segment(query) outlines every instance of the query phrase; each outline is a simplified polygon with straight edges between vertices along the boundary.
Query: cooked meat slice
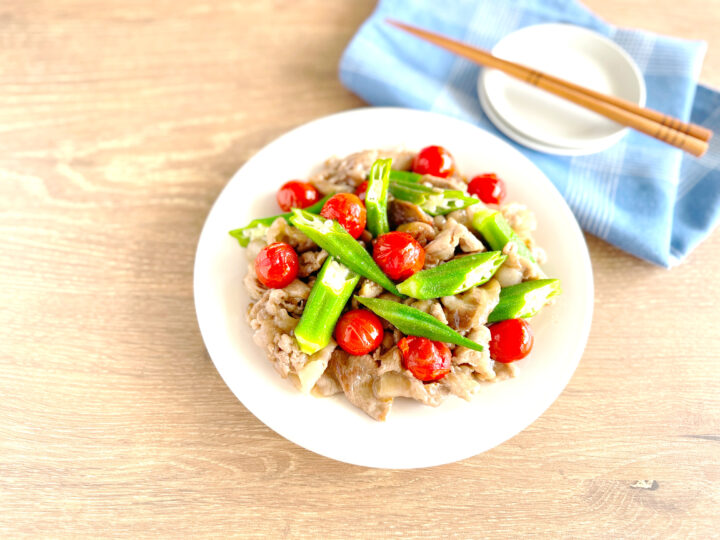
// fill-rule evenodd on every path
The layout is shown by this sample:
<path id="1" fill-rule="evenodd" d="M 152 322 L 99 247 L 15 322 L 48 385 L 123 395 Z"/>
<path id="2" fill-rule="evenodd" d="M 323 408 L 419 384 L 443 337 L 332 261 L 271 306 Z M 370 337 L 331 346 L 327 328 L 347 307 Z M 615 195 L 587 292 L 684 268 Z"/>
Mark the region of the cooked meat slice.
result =
<path id="1" fill-rule="evenodd" d="M 371 233 L 366 229 L 365 228 L 357 240 L 367 246 L 371 245 L 372 241 L 373 238 Z"/>
<path id="2" fill-rule="evenodd" d="M 496 373 L 496 377 L 493 382 L 499 382 L 511 378 L 515 377 L 518 369 L 516 363 L 506 363 L 494 362 L 494 368 Z"/>
<path id="3" fill-rule="evenodd" d="M 493 369 L 493 362 L 490 358 L 488 345 L 490 340 L 491 335 L 489 329 L 484 325 L 480 325 L 474 328 L 468 333 L 467 337 L 472 340 L 483 345 L 483 351 L 476 351 L 462 346 L 458 346 L 454 349 L 452 360 L 453 364 L 458 366 L 465 365 L 469 366 L 473 370 L 476 377 L 482 380 L 491 380 L 495 378 L 495 373 Z"/>
<path id="4" fill-rule="evenodd" d="M 249 261 L 253 264 L 257 256 L 260 252 L 267 244 L 264 238 L 260 239 L 256 239 L 250 242 L 244 251 L 247 259 Z"/>
<path id="5" fill-rule="evenodd" d="M 523 280 L 523 270 L 518 266 L 509 264 L 507 259 L 496 272 L 494 276 L 503 288 L 521 283 Z"/>
<path id="6" fill-rule="evenodd" d="M 395 328 L 387 328 L 384 332 L 383 339 L 379 348 L 373 353 L 373 357 L 377 360 L 380 360 L 382 356 L 396 345 L 405 335 Z"/>
<path id="7" fill-rule="evenodd" d="M 388 209 L 388 218 L 391 229 L 396 229 L 402 225 L 415 222 L 421 222 L 432 226 L 432 219 L 418 206 L 409 202 L 397 199 L 393 199 L 389 202 Z"/>
<path id="8" fill-rule="evenodd" d="M 477 379 L 473 376 L 473 369 L 465 364 L 460 366 L 453 366 L 450 373 L 443 378 L 440 383 L 447 388 L 449 392 L 465 400 L 469 401 L 472 397 L 480 388 L 480 384 Z"/>
<path id="9" fill-rule="evenodd" d="M 467 185 L 461 178 L 453 177 L 442 178 L 429 175 L 423 175 L 420 183 L 441 189 L 467 191 Z"/>
<path id="10" fill-rule="evenodd" d="M 443 297 L 441 300 L 449 325 L 460 333 L 466 333 L 472 329 L 486 323 L 488 315 L 495 307 L 499 301 L 500 286 L 497 280 L 492 279 L 481 287 L 475 287 L 459 295 Z"/>
<path id="11" fill-rule="evenodd" d="M 332 369 L 328 368 L 318 380 L 310 393 L 316 397 L 328 397 L 336 394 L 342 392 L 342 389 L 340 385 L 334 377 L 332 373 Z"/>
<path id="12" fill-rule="evenodd" d="M 446 325 L 448 321 L 440 303 L 438 300 L 419 300 L 413 301 L 412 299 L 407 303 L 413 307 L 431 315 Z"/>
<path id="13" fill-rule="evenodd" d="M 486 207 L 482 202 L 478 202 L 478 203 L 461 210 L 456 210 L 446 215 L 446 217 L 454 219 L 459 223 L 465 226 L 473 232 L 472 223 L 472 218 L 477 211 Z"/>
<path id="14" fill-rule="evenodd" d="M 433 267 L 454 257 L 455 253 L 455 249 L 459 246 L 462 251 L 467 253 L 484 251 L 485 248 L 481 241 L 466 227 L 458 223 L 453 218 L 448 218 L 445 222 L 433 241 L 427 244 L 425 248 L 425 268 Z"/>
<path id="15" fill-rule="evenodd" d="M 306 277 L 320 269 L 327 258 L 328 254 L 324 249 L 319 251 L 307 251 L 299 255 L 299 264 L 298 277 Z"/>
<path id="16" fill-rule="evenodd" d="M 521 276 L 521 281 L 544 279 L 546 275 L 539 266 L 539 265 L 524 257 L 518 255 L 516 243 L 507 243 L 501 252 L 508 256 L 498 272 L 503 271 L 500 275 L 505 283 L 512 284 L 520 283 L 517 280 L 518 272 Z"/>
<path id="17" fill-rule="evenodd" d="M 379 365 L 377 374 L 381 375 L 387 372 L 394 371 L 398 372 L 403 371 L 402 362 L 402 354 L 399 348 L 393 345 L 391 348 L 385 352 L 381 354 L 379 348 L 373 353 L 373 357 Z"/>
<path id="18" fill-rule="evenodd" d="M 349 401 L 364 411 L 373 418 L 381 421 L 385 420 L 392 406 L 392 398 L 378 398 L 373 391 L 373 386 L 378 370 L 375 360 L 369 355 L 357 356 L 351 356 L 340 349 L 336 349 L 333 353 L 330 361 L 330 365 L 335 378 L 338 381 Z"/>
<path id="19" fill-rule="evenodd" d="M 543 264 L 547 258 L 545 251 L 537 245 L 531 233 L 536 229 L 537 225 L 536 219 L 534 213 L 525 206 L 518 203 L 511 203 L 502 207 L 501 211 L 513 230 L 517 233 L 520 238 L 528 247 L 538 263 Z M 533 278 L 524 278 L 528 280 Z"/>
<path id="20" fill-rule="evenodd" d="M 381 158 L 392 158 L 392 168 L 398 170 L 407 170 L 411 165 L 415 154 L 405 151 L 375 150 L 367 150 L 349 155 L 342 159 L 336 158 L 329 159 L 318 173 L 312 176 L 310 180 L 321 193 L 325 194 L 343 191 L 353 191 L 360 183 L 366 179 L 370 169 L 375 160 Z"/>
<path id="21" fill-rule="evenodd" d="M 295 280 L 284 289 L 269 289 L 265 291 L 257 302 L 250 304 L 247 315 L 251 327 L 254 331 L 253 339 L 258 346 L 262 348 L 268 358 L 273 364 L 275 368 L 283 377 L 302 368 L 308 360 L 308 356 L 300 351 L 291 333 L 299 321 L 299 316 L 309 293 L 310 288 L 299 280 Z M 293 317 L 290 313 L 298 314 L 297 318 Z"/>
<path id="22" fill-rule="evenodd" d="M 401 171 L 410 170 L 412 167 L 415 156 L 414 152 L 403 150 L 386 150 L 380 152 L 379 158 L 392 158 L 392 169 Z"/>
<path id="23" fill-rule="evenodd" d="M 408 223 L 404 223 L 396 229 L 401 232 L 405 232 L 411 235 L 420 245 L 424 247 L 435 238 L 435 230 L 432 224 L 432 220 L 428 223 L 421 221 L 415 221 Z"/>
<path id="24" fill-rule="evenodd" d="M 417 400 L 426 405 L 435 407 L 441 404 L 447 396 L 448 392 L 447 388 L 439 383 L 433 383 L 425 384 L 411 375 L 408 371 L 400 372 L 392 371 L 386 373 L 376 380 L 374 384 L 374 390 L 377 396 L 388 399 L 396 397 L 405 397 Z"/>
<path id="25" fill-rule="evenodd" d="M 373 281 L 366 278 L 361 278 L 360 286 L 358 292 L 358 296 L 370 298 L 375 298 L 381 295 L 384 290 L 382 286 Z"/>
<path id="26" fill-rule="evenodd" d="M 530 236 L 537 227 L 536 219 L 533 212 L 529 210 L 526 206 L 518 203 L 511 203 L 501 207 L 500 211 L 505 218 L 512 229 L 524 240 Z"/>
<path id="27" fill-rule="evenodd" d="M 285 242 L 292 246 L 299 254 L 313 249 L 318 249 L 316 244 L 296 228 L 291 226 L 282 218 L 277 218 L 268 229 L 266 233 L 266 243 L 269 244 L 277 242 Z"/>
<path id="28" fill-rule="evenodd" d="M 248 264 L 248 271 L 243 282 L 252 301 L 258 301 L 268 289 L 257 279 L 254 262 Z"/>
<path id="29" fill-rule="evenodd" d="M 289 377 L 299 390 L 304 393 L 310 393 L 326 370 L 332 353 L 337 346 L 336 342 L 331 339 L 330 343 L 325 347 L 309 356 L 307 362 L 300 368 L 296 369 L 296 373 L 290 373 Z"/>

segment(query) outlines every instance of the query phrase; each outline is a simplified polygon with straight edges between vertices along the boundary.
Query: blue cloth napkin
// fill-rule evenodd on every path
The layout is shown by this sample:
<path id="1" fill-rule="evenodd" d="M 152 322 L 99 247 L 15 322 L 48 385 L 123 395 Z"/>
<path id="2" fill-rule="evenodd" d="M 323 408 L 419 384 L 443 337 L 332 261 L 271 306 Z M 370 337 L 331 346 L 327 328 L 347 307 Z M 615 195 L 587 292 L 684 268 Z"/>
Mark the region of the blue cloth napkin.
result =
<path id="1" fill-rule="evenodd" d="M 707 44 L 656 35 L 649 32 L 616 28 L 604 22 L 575 0 L 458 0 L 442 3 L 431 0 L 381 0 L 375 11 L 355 35 L 340 62 L 340 78 L 344 85 L 371 104 L 426 109 L 467 120 L 507 140 L 539 166 L 563 194 L 583 229 L 643 259 L 668 267 L 680 262 L 714 228 L 720 218 L 720 93 L 696 84 Z M 708 127 L 717 133 L 706 155 L 698 159 L 633 130 L 610 149 L 590 156 L 560 157 L 540 153 L 514 143 L 496 130 L 481 109 L 475 88 L 479 67 L 383 22 L 388 17 L 428 29 L 488 50 L 503 36 L 521 27 L 546 22 L 564 22 L 586 27 L 611 38 L 631 55 L 643 71 L 647 87 L 647 106 Z"/>

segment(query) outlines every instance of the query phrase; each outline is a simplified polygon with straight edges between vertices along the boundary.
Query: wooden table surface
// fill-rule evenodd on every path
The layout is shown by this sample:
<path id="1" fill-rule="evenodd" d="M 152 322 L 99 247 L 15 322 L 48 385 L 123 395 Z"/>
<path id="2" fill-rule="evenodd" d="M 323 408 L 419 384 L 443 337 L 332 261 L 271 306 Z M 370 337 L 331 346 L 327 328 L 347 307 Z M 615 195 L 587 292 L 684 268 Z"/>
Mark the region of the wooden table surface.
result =
<path id="1" fill-rule="evenodd" d="M 0 4 L 0 285 L 0 537 L 150 536 L 377 537 L 396 536 L 711 537 L 720 530 L 720 332 L 718 328 L 720 233 L 716 232 L 679 267 L 670 272 L 647 264 L 589 236 L 596 286 L 595 316 L 587 350 L 574 377 L 558 401 L 531 427 L 494 450 L 459 463 L 430 469 L 402 471 L 374 470 L 334 462 L 297 447 L 268 429 L 243 407 L 222 382 L 206 352 L 197 328 L 192 295 L 192 268 L 197 237 L 210 206 L 231 175 L 261 147 L 286 130 L 314 118 L 363 104 L 340 85 L 336 77 L 339 54 L 372 6 L 372 1 L 289 1 L 125 0 L 121 2 L 14 0 Z M 702 80 L 720 86 L 720 13 L 716 0 L 587 0 L 587 4 L 611 22 L 710 41 Z"/>

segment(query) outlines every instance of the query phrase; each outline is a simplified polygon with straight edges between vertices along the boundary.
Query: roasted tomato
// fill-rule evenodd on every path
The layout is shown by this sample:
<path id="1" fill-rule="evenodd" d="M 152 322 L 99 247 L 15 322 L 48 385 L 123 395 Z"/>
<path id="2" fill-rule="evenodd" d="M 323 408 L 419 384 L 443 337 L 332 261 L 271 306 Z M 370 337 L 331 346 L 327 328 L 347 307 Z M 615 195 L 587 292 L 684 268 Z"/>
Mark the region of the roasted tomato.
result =
<path id="1" fill-rule="evenodd" d="M 360 184 L 359 184 L 355 191 L 355 195 L 362 201 L 364 202 L 365 201 L 365 197 L 368 185 L 368 181 L 364 181 Z"/>
<path id="2" fill-rule="evenodd" d="M 530 325 L 525 319 L 509 319 L 491 325 L 489 328 L 491 333 L 491 339 L 489 345 L 490 357 L 494 360 L 503 363 L 510 363 L 525 358 L 530 352 L 533 346 L 534 340 L 533 333 Z"/>
<path id="3" fill-rule="evenodd" d="M 276 195 L 277 202 L 281 209 L 287 212 L 293 207 L 300 208 L 305 208 L 320 200 L 321 196 L 317 189 L 311 183 L 294 180 L 285 183 L 278 191 Z"/>
<path id="4" fill-rule="evenodd" d="M 366 225 L 366 210 L 364 205 L 356 195 L 348 193 L 340 193 L 333 196 L 326 201 L 321 211 L 321 216 L 330 219 L 337 220 L 346 230 L 350 235 L 357 239 L 362 233 Z"/>
<path id="5" fill-rule="evenodd" d="M 427 174 L 438 177 L 445 178 L 453 174 L 455 167 L 454 160 L 451 154 L 444 148 L 440 146 L 429 146 L 422 149 L 417 155 L 414 160 L 413 167 L 413 172 L 421 174 Z"/>
<path id="6" fill-rule="evenodd" d="M 417 379 L 426 382 L 438 381 L 447 375 L 451 369 L 451 352 L 445 343 L 434 341 L 427 338 L 415 336 L 406 336 L 399 341 L 398 346 L 402 354 L 404 367 L 410 371 Z"/>
<path id="7" fill-rule="evenodd" d="M 488 173 L 476 176 L 470 181 L 467 189 L 470 194 L 477 197 L 486 204 L 500 204 L 506 195 L 505 183 L 493 173 Z"/>
<path id="8" fill-rule="evenodd" d="M 381 344 L 384 334 L 382 324 L 379 318 L 373 313 L 364 309 L 356 309 L 347 312 L 340 318 L 335 328 L 335 339 L 342 349 L 349 354 L 357 356 L 367 354 L 375 350 Z"/>
<path id="9" fill-rule="evenodd" d="M 268 245 L 260 251 L 255 260 L 255 268 L 256 274 L 261 283 L 269 288 L 283 288 L 290 284 L 297 276 L 299 267 L 298 257 L 295 251 L 289 244 L 279 242 Z"/>
<path id="10" fill-rule="evenodd" d="M 373 250 L 373 258 L 380 268 L 393 280 L 404 280 L 423 268 L 425 257 L 425 252 L 422 246 L 408 233 L 395 231 L 381 235 L 377 238 Z"/>

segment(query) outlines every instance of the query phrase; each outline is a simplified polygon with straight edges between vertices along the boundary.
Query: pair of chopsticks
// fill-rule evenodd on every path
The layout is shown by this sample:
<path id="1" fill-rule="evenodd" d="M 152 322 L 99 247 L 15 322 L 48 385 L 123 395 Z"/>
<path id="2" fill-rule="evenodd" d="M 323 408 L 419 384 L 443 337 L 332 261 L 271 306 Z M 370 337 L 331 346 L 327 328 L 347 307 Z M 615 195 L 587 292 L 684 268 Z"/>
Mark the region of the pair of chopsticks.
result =
<path id="1" fill-rule="evenodd" d="M 702 156 L 707 150 L 709 141 L 713 134 L 710 130 L 695 124 L 687 123 L 654 110 L 640 107 L 635 104 L 620 98 L 603 94 L 519 64 L 501 59 L 484 50 L 472 47 L 440 35 L 396 21 L 387 19 L 388 23 L 483 66 L 500 70 L 508 75 L 565 99 L 610 119 L 624 126 L 634 129 L 696 156 Z"/>

